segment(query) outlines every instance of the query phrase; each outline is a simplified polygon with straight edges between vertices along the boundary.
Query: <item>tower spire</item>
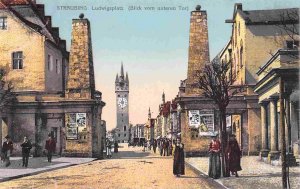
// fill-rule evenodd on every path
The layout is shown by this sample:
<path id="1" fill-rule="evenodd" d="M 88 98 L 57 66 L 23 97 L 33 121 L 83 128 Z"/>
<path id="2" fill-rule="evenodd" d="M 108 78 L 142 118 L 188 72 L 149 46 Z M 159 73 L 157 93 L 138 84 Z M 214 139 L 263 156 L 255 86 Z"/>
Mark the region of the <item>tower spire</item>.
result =
<path id="1" fill-rule="evenodd" d="M 123 62 L 121 62 L 121 75 L 120 75 L 123 79 L 124 77 L 124 71 L 123 66 Z"/>
<path id="2" fill-rule="evenodd" d="M 125 80 L 128 85 L 129 83 L 128 72 L 126 72 L 126 76 Z"/>
<path id="3" fill-rule="evenodd" d="M 149 106 L 148 115 L 149 120 L 151 117 L 151 111 Z"/>
<path id="4" fill-rule="evenodd" d="M 163 90 L 162 99 L 163 103 L 165 103 L 165 94 Z"/>
<path id="5" fill-rule="evenodd" d="M 119 81 L 119 77 L 117 73 L 115 82 L 117 83 Z"/>

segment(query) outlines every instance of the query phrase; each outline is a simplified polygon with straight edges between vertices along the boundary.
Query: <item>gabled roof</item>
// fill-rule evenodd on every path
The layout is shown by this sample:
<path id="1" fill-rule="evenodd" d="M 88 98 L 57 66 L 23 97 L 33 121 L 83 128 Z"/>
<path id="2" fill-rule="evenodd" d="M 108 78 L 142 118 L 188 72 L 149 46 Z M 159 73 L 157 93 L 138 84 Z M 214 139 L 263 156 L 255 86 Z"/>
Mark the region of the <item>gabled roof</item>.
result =
<path id="1" fill-rule="evenodd" d="M 299 9 L 297 8 L 288 8 L 286 9 L 281 9 L 261 10 L 247 10 L 249 11 L 243 10 L 238 10 L 238 11 L 244 19 L 246 22 L 246 24 L 271 24 L 277 22 L 284 22 L 291 23 L 289 22 L 299 23 Z"/>

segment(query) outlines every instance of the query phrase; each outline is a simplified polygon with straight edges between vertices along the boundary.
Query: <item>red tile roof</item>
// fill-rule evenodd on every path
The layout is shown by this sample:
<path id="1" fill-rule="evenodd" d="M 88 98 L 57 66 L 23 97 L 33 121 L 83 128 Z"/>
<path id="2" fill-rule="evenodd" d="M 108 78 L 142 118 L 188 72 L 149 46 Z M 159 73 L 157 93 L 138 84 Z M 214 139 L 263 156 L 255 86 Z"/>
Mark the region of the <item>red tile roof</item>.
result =
<path id="1" fill-rule="evenodd" d="M 0 0 L 0 1 L 6 5 L 26 5 L 31 3 L 35 4 L 36 3 L 35 0 Z"/>

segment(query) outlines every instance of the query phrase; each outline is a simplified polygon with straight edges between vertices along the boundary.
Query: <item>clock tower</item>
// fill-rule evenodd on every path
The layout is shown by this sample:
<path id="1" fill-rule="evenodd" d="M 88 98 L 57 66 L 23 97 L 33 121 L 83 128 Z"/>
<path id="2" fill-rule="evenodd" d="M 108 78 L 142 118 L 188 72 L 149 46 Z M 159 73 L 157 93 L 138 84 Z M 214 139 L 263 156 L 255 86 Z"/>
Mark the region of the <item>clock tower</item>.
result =
<path id="1" fill-rule="evenodd" d="M 123 64 L 122 62 L 120 76 L 117 74 L 115 82 L 116 103 L 117 128 L 116 130 L 117 140 L 119 142 L 129 142 L 129 91 L 129 80 L 127 72 L 126 73 L 126 78 L 124 75 Z"/>

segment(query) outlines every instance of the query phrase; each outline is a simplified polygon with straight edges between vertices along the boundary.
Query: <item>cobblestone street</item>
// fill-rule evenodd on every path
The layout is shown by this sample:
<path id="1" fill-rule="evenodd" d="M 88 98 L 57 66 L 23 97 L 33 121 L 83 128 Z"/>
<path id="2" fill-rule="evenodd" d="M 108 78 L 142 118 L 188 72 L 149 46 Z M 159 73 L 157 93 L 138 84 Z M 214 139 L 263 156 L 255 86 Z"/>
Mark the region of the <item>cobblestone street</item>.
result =
<path id="1" fill-rule="evenodd" d="M 186 167 L 186 175 L 179 178 L 174 177 L 172 173 L 172 157 L 161 157 L 149 151 L 143 152 L 141 147 L 128 147 L 126 146 L 119 149 L 119 154 L 114 154 L 112 159 L 99 160 L 79 165 L 39 174 L 34 176 L 30 176 L 1 183 L 0 188 L 81 188 L 140 188 L 176 188 L 180 189 L 189 188 L 220 188 L 220 186 L 215 183 L 210 179 L 196 175 L 192 170 Z"/>

